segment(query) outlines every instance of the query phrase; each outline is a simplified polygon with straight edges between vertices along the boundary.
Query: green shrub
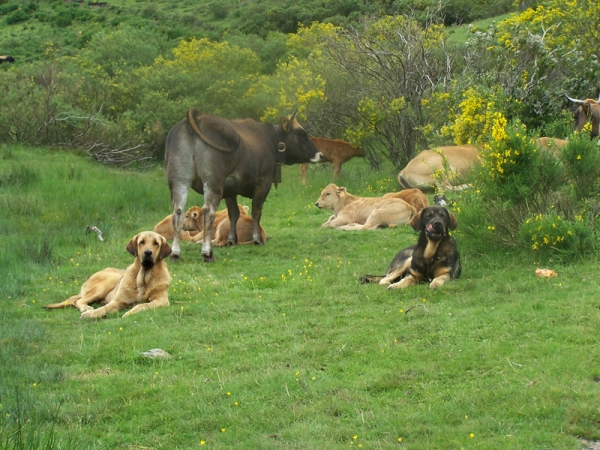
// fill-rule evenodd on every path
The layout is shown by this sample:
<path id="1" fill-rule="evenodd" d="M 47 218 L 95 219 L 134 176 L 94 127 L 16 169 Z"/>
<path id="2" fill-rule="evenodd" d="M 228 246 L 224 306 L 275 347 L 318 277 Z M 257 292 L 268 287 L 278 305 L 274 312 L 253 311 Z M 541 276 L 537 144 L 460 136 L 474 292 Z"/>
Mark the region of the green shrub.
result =
<path id="1" fill-rule="evenodd" d="M 482 165 L 474 170 L 468 181 L 472 188 L 461 193 L 458 203 L 457 216 L 461 224 L 460 234 L 469 235 L 471 240 L 481 245 L 493 245 L 517 247 L 536 256 L 536 260 L 555 257 L 569 259 L 586 254 L 594 250 L 596 245 L 596 202 L 586 197 L 597 191 L 600 172 L 600 158 L 597 150 L 587 136 L 583 139 L 575 137 L 559 155 L 537 148 L 534 141 L 519 124 L 504 130 L 501 126 L 495 127 L 491 141 L 481 151 Z"/>
<path id="2" fill-rule="evenodd" d="M 596 140 L 590 140 L 587 134 L 579 134 L 575 133 L 571 138 L 568 145 L 561 153 L 561 160 L 565 167 L 566 172 L 574 191 L 575 197 L 579 200 L 597 195 L 600 191 L 600 155 Z"/>
<path id="3" fill-rule="evenodd" d="M 10 3 L 0 6 L 0 15 L 5 15 L 9 13 L 18 9 L 19 7 L 19 5 L 15 3 Z"/>
<path id="4" fill-rule="evenodd" d="M 502 139 L 493 139 L 490 143 L 485 145 L 482 151 L 482 165 L 476 172 L 479 181 L 486 196 L 508 202 L 515 205 L 547 196 L 548 192 L 553 192 L 564 183 L 564 176 L 558 160 L 548 152 L 542 152 L 528 135 L 522 126 L 517 125 L 511 128 Z"/>
<path id="5" fill-rule="evenodd" d="M 74 14 L 69 10 L 65 8 L 60 8 L 54 16 L 51 21 L 55 26 L 63 28 L 71 25 L 74 17 Z"/>
<path id="6" fill-rule="evenodd" d="M 14 24 L 26 21 L 28 19 L 28 15 L 24 10 L 20 9 L 18 9 L 7 16 L 6 21 L 8 25 Z"/>
<path id="7" fill-rule="evenodd" d="M 542 254 L 555 253 L 568 254 L 583 254 L 593 249 L 593 239 L 589 224 L 586 224 L 582 215 L 578 215 L 572 220 L 566 220 L 562 217 L 554 210 L 550 210 L 547 214 L 537 214 L 534 216 L 528 217 L 522 222 L 520 230 L 520 236 L 521 242 L 524 247 L 530 246 L 533 251 Z"/>

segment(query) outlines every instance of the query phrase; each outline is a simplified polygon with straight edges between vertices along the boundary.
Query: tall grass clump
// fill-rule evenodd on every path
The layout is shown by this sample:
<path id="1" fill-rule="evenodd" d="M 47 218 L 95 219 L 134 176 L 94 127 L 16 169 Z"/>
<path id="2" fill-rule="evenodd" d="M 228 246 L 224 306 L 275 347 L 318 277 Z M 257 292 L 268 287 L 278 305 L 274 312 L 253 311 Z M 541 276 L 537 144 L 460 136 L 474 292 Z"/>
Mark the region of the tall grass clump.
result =
<path id="1" fill-rule="evenodd" d="M 481 165 L 474 169 L 470 183 L 472 188 L 463 192 L 460 197 L 458 211 L 462 218 L 462 226 L 486 245 L 518 248 L 532 253 L 536 258 L 570 258 L 581 256 L 594 250 L 596 243 L 596 218 L 592 207 L 598 202 L 594 198 L 600 173 L 598 152 L 587 136 L 583 138 L 575 136 L 565 149 L 547 150 L 539 148 L 534 140 L 520 124 L 507 125 L 498 120 L 494 125 L 491 140 L 481 148 Z"/>
<path id="2" fill-rule="evenodd" d="M 16 388 L 14 402 L 9 409 L 5 407 L 4 411 L 11 411 L 0 416 L 0 450 L 73 450 L 81 447 L 75 435 L 69 435 L 64 439 L 58 436 L 54 425 L 59 413 L 60 405 L 56 407 L 54 411 L 48 411 L 51 415 L 49 419 L 38 413 L 31 404 L 25 403 L 17 388 Z"/>

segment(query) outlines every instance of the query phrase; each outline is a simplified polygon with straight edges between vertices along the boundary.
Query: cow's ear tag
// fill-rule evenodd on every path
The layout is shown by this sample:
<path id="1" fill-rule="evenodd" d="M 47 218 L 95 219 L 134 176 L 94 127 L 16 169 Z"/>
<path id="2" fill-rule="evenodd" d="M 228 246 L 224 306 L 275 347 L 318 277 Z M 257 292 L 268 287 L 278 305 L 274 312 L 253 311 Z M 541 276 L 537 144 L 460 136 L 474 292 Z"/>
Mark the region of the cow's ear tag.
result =
<path id="1" fill-rule="evenodd" d="M 279 142 L 278 147 L 278 151 L 280 152 L 284 152 L 286 150 L 286 146 L 285 142 Z"/>

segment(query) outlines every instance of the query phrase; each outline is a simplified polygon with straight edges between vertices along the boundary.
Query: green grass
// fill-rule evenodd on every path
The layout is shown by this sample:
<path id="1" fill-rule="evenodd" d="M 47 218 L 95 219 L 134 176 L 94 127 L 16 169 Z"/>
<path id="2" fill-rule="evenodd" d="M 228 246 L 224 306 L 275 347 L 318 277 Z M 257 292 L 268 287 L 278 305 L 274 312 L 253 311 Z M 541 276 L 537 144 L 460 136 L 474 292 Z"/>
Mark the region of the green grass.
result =
<path id="1" fill-rule="evenodd" d="M 451 27 L 450 30 L 451 30 L 450 41 L 455 44 L 463 44 L 467 42 L 468 37 L 469 33 L 469 29 L 472 27 L 477 30 L 482 31 L 486 30 L 488 27 L 494 23 L 497 24 L 502 21 L 507 19 L 511 15 L 510 13 L 498 16 L 475 21 L 471 23 L 458 26 Z"/>
<path id="2" fill-rule="evenodd" d="M 327 448 L 421 449 L 430 448 L 499 449 L 582 448 L 579 439 L 600 440 L 600 351 L 597 334 L 600 316 L 599 267 L 596 259 L 554 268 L 559 278 L 538 279 L 533 275 L 537 264 L 530 257 L 471 245 L 468 236 L 459 237 L 464 276 L 431 293 L 424 284 L 401 292 L 356 283 L 360 274 L 383 274 L 396 252 L 416 239 L 410 227 L 347 233 L 320 227 L 330 214 L 313 207 L 320 191 L 330 181 L 331 168 L 310 170 L 308 188 L 301 186 L 298 166 L 283 168 L 283 183 L 269 195 L 261 221 L 270 239 L 264 247 L 246 246 L 215 249 L 216 263 L 203 265 L 199 246 L 183 244 L 181 263 L 168 263 L 173 279 L 170 291 L 171 306 L 121 319 L 122 312 L 97 321 L 81 321 L 75 309 L 47 311 L 41 306 L 68 298 L 92 272 L 108 266 L 125 267 L 132 260 L 123 247 L 136 232 L 148 229 L 170 212 L 169 193 L 161 166 L 144 173 L 109 170 L 73 154 L 5 147 L 0 149 L 0 180 L 21 180 L 0 184 L 2 254 L 0 312 L 0 448 L 18 448 L 3 443 L 16 428 L 15 417 L 21 417 L 63 448 L 177 449 L 204 448 L 292 449 Z M 338 183 L 357 195 L 369 195 L 396 188 L 393 172 L 372 172 L 362 160 L 347 162 Z M 145 360 L 139 353 L 157 347 L 170 352 L 171 360 Z M 105 243 L 85 231 L 86 225 L 96 225 L 108 235 Z M 188 206 L 202 203 L 202 198 L 192 193 Z"/>

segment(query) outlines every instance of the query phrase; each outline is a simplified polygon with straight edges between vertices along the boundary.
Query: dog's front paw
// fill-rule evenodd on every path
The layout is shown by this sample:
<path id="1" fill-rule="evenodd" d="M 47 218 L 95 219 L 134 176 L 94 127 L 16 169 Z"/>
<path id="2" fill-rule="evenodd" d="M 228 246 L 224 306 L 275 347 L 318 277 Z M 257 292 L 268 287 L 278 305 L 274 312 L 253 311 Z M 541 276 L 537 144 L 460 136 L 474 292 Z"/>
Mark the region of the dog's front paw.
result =
<path id="1" fill-rule="evenodd" d="M 445 281 L 441 279 L 437 278 L 435 278 L 429 285 L 429 289 L 432 290 L 434 290 L 440 287 L 444 284 Z"/>
<path id="2" fill-rule="evenodd" d="M 125 314 L 123 314 L 122 318 L 126 318 L 132 314 L 132 310 L 127 311 Z"/>
<path id="3" fill-rule="evenodd" d="M 397 289 L 402 289 L 407 287 L 411 284 L 406 283 L 405 280 L 407 279 L 404 279 L 394 284 L 390 284 L 387 288 L 388 290 Z"/>
<path id="4" fill-rule="evenodd" d="M 85 311 L 80 315 L 80 319 L 91 319 L 96 318 L 95 311 L 94 309 L 90 309 L 90 310 Z"/>

